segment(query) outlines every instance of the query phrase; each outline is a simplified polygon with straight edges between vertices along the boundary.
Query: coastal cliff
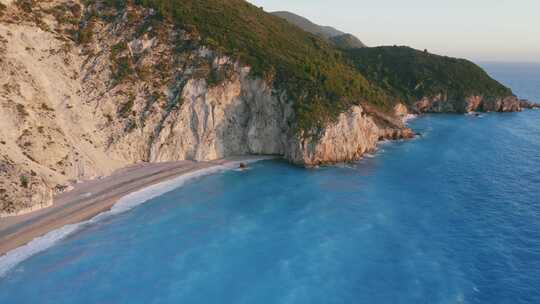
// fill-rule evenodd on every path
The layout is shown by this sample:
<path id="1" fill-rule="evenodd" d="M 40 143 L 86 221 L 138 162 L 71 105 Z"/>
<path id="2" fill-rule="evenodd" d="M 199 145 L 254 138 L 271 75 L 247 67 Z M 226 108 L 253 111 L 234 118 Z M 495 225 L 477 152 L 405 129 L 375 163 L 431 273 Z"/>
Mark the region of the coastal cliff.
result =
<path id="1" fill-rule="evenodd" d="M 498 97 L 470 96 L 465 98 L 453 99 L 447 97 L 440 94 L 431 98 L 425 97 L 418 101 L 412 106 L 412 111 L 420 113 L 457 113 L 480 112 L 516 112 L 521 111 L 524 105 L 523 101 L 520 101 L 516 96 Z"/>
<path id="2" fill-rule="evenodd" d="M 376 149 L 378 141 L 388 139 L 392 140 L 411 138 L 415 137 L 410 129 L 404 127 L 402 122 L 394 120 L 384 121 L 381 116 L 372 116 L 366 110 L 359 106 L 354 106 L 346 113 L 342 113 L 337 122 L 326 127 L 316 139 L 298 137 L 285 153 L 287 159 L 291 160 L 292 162 L 306 166 L 313 166 L 331 163 L 355 161 L 359 159 L 366 153 L 372 152 Z M 399 115 L 398 109 L 401 107 L 396 107 L 396 115 Z"/>
<path id="3" fill-rule="evenodd" d="M 26 213 L 51 205 L 54 195 L 71 189 L 75 183 L 108 175 L 118 169 L 137 163 L 187 160 L 206 161 L 241 155 L 278 155 L 297 165 L 308 167 L 355 160 L 376 149 L 378 141 L 411 138 L 415 135 L 403 122 L 409 113 L 464 113 L 474 111 L 510 112 L 539 106 L 516 98 L 510 90 L 488 76 L 482 69 L 465 60 L 439 56 L 402 47 L 360 48 L 340 48 L 325 39 L 307 32 L 242 0 L 188 0 L 168 3 L 161 0 L 150 0 L 141 2 L 56 0 L 52 1 L 2 0 L 0 7 L 0 165 L 0 217 Z"/>
<path id="4" fill-rule="evenodd" d="M 366 152 L 374 150 L 379 139 L 409 137 L 413 134 L 404 125 L 398 112 L 367 111 L 361 103 L 346 107 L 334 118 L 322 119 L 321 123 L 302 129 L 298 127 L 299 112 L 287 89 L 253 73 L 249 64 L 215 50 L 202 43 L 200 35 L 179 28 L 161 18 L 154 9 L 136 6 L 120 9 L 104 8 L 99 2 L 85 7 L 80 3 L 71 1 L 36 2 L 21 1 L 3 6 L 0 21 L 0 85 L 2 89 L 0 96 L 0 156 L 0 216 L 23 214 L 52 204 L 53 195 L 70 189 L 74 183 L 110 174 L 115 170 L 135 163 L 183 160 L 212 160 L 230 156 L 257 154 L 281 155 L 297 165 L 310 166 L 358 159 Z"/>

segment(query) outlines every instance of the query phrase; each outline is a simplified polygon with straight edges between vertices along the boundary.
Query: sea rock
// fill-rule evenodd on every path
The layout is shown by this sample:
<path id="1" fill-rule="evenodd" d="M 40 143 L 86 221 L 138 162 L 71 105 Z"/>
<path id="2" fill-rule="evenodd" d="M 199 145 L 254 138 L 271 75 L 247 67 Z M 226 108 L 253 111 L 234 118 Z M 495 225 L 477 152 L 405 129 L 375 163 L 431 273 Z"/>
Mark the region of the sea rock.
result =
<path id="1" fill-rule="evenodd" d="M 540 103 L 531 102 L 531 101 L 525 99 L 521 99 L 519 100 L 520 104 L 520 107 L 523 109 L 540 109 Z"/>
<path id="2" fill-rule="evenodd" d="M 430 97 L 425 97 L 414 104 L 413 109 L 414 111 L 422 113 L 465 113 L 478 111 L 481 112 L 514 112 L 521 111 L 522 107 L 520 102 L 516 96 L 501 97 L 497 98 L 480 96 L 471 96 L 461 99 L 451 99 L 442 94 Z"/>

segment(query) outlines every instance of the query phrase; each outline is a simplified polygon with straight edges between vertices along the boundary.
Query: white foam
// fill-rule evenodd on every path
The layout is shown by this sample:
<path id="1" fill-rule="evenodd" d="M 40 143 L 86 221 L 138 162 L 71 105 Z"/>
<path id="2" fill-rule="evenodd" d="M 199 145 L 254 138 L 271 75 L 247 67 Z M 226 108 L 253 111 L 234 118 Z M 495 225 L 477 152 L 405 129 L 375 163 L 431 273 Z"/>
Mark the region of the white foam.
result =
<path id="1" fill-rule="evenodd" d="M 348 163 L 339 163 L 335 165 L 336 167 L 344 169 L 356 169 L 356 166 L 352 164 Z"/>
<path id="2" fill-rule="evenodd" d="M 162 195 L 183 186 L 187 181 L 204 176 L 237 168 L 242 163 L 252 163 L 263 160 L 271 159 L 274 157 L 262 157 L 245 160 L 230 162 L 224 165 L 218 165 L 184 174 L 173 179 L 159 183 L 129 194 L 120 199 L 114 204 L 110 210 L 99 214 L 89 220 L 74 224 L 64 226 L 58 229 L 51 231 L 40 237 L 36 238 L 27 244 L 12 250 L 0 257 L 0 277 L 4 276 L 12 269 L 20 263 L 28 258 L 53 246 L 59 241 L 70 235 L 85 226 L 115 215 L 128 211 L 154 198 Z"/>
<path id="3" fill-rule="evenodd" d="M 403 123 L 407 124 L 408 122 L 417 118 L 418 116 L 419 115 L 412 114 L 408 114 L 403 117 Z"/>
<path id="4" fill-rule="evenodd" d="M 43 236 L 36 238 L 27 244 L 10 251 L 0 258 L 0 277 L 5 276 L 10 270 L 21 262 L 34 255 L 52 246 L 63 238 L 76 231 L 83 223 L 79 224 L 67 225 L 58 229 L 49 232 Z"/>

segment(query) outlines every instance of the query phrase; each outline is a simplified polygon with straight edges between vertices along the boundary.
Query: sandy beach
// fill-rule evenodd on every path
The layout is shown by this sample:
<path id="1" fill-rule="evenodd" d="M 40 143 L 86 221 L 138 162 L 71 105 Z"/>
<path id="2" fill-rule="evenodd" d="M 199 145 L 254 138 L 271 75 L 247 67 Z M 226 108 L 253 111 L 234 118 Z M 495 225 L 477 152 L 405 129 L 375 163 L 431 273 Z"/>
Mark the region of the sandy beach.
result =
<path id="1" fill-rule="evenodd" d="M 82 222 L 110 209 L 119 199 L 131 193 L 162 182 L 193 172 L 214 167 L 231 165 L 237 162 L 253 160 L 257 158 L 241 157 L 243 158 L 230 158 L 207 162 L 184 161 L 160 163 L 142 163 L 118 170 L 110 176 L 77 184 L 73 190 L 56 196 L 52 206 L 28 214 L 0 219 L 0 256 L 35 239 L 51 231 L 67 225 Z"/>

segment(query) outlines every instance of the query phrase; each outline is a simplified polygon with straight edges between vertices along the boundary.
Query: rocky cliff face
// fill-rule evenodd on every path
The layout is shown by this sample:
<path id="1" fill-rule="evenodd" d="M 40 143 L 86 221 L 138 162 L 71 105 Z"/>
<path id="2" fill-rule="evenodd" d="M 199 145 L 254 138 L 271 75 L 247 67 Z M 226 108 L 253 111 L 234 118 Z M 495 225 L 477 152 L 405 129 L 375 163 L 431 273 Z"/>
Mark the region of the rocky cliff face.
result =
<path id="1" fill-rule="evenodd" d="M 288 159 L 295 163 L 307 166 L 314 166 L 329 163 L 344 162 L 358 160 L 366 153 L 374 151 L 379 140 L 392 139 L 412 138 L 414 135 L 410 129 L 404 128 L 401 123 L 395 124 L 396 120 L 384 120 L 384 115 L 371 115 L 363 108 L 359 106 L 353 106 L 349 112 L 340 114 L 337 122 L 324 129 L 319 137 L 315 138 L 295 138 L 285 154 Z M 399 110 L 403 107 L 401 105 L 395 109 Z"/>
<path id="2" fill-rule="evenodd" d="M 212 160 L 234 155 L 261 154 L 283 155 L 293 163 L 308 166 L 358 159 L 363 153 L 375 149 L 378 139 L 412 136 L 400 120 L 404 107 L 396 108 L 396 114 L 386 114 L 356 105 L 314 136 L 305 136 L 295 130 L 293 105 L 284 92 L 278 92 L 265 80 L 251 77 L 248 67 L 203 46 L 196 35 L 179 30 L 157 18 L 151 9 L 130 7 L 121 15 L 113 14 L 103 7 L 85 7 L 79 2 L 59 0 L 48 2 L 19 1 L 4 8 L 0 17 L 0 123 L 0 216 L 19 214 L 50 205 L 54 193 L 67 190 L 73 182 L 109 174 L 116 169 L 138 162 L 155 162 L 177 160 Z"/>
<path id="3" fill-rule="evenodd" d="M 536 102 L 528 101 L 530 100 L 520 99 L 519 101 L 520 103 L 520 107 L 523 109 L 540 109 L 540 103 Z"/>
<path id="4" fill-rule="evenodd" d="M 519 112 L 523 107 L 524 103 L 515 96 L 502 97 L 496 98 L 480 96 L 472 96 L 462 99 L 450 99 L 440 93 L 439 95 L 431 97 L 426 97 L 415 103 L 413 107 L 413 111 L 421 113 L 456 113 L 481 112 Z"/>

